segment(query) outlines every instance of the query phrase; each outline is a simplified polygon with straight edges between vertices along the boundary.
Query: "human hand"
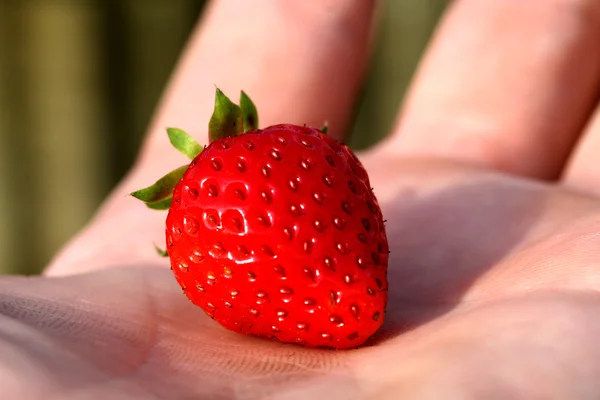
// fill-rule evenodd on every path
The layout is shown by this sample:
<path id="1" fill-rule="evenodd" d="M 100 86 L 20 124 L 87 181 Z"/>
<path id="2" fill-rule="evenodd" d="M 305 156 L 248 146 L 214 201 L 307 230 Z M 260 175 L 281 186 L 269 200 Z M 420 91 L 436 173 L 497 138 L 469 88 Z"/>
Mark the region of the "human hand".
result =
<path id="1" fill-rule="evenodd" d="M 600 72 L 600 57 L 593 51 L 600 12 L 595 2 L 558 0 L 550 3 L 460 1 L 449 11 L 420 70 L 394 134 L 381 145 L 361 155 L 386 216 L 391 253 L 389 272 L 390 297 L 385 325 L 369 345 L 357 350 L 340 352 L 307 349 L 235 334 L 221 328 L 185 299 L 165 265 L 148 250 L 152 242 L 162 240 L 164 217 L 148 211 L 123 194 L 143 185 L 178 161 L 160 153 L 165 144 L 161 127 L 173 124 L 201 133 L 209 114 L 213 83 L 229 91 L 248 90 L 263 111 L 263 125 L 281 121 L 318 125 L 326 118 L 342 133 L 363 67 L 373 4 L 365 1 L 331 0 L 318 7 L 299 1 L 253 9 L 232 1 L 215 2 L 200 35 L 195 37 L 172 86 L 136 168 L 111 197 L 92 225 L 55 260 L 47 275 L 77 275 L 58 278 L 5 278 L 0 281 L 3 320 L 0 324 L 0 385 L 10 396 L 76 398 L 119 397 L 166 398 L 343 398 L 477 398 L 594 398 L 599 391 L 600 349 L 596 339 L 600 332 L 597 260 L 600 209 L 595 184 L 600 174 L 597 152 L 600 130 L 593 116 Z M 251 59 L 257 70 L 237 72 L 220 62 L 229 59 Z M 282 52 L 282 46 L 294 49 L 298 63 L 290 64 L 290 55 Z M 223 36 L 222 28 L 237 28 Z"/>

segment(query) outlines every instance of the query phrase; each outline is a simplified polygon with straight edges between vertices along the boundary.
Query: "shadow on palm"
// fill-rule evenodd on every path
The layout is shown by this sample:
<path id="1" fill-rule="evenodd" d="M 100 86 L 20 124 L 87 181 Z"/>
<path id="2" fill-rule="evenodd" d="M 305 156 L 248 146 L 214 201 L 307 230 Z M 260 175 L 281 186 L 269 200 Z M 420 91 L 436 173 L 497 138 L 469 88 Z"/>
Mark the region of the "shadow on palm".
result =
<path id="1" fill-rule="evenodd" d="M 477 279 L 491 269 L 505 257 L 520 248 L 531 227 L 538 220 L 547 197 L 539 191 L 521 191 L 512 184 L 483 174 L 483 176 L 424 194 L 418 194 L 423 190 L 407 187 L 397 196 L 383 203 L 384 214 L 388 219 L 387 230 L 390 241 L 389 300 L 387 320 L 383 328 L 384 335 L 397 334 L 411 329 L 454 308 Z"/>

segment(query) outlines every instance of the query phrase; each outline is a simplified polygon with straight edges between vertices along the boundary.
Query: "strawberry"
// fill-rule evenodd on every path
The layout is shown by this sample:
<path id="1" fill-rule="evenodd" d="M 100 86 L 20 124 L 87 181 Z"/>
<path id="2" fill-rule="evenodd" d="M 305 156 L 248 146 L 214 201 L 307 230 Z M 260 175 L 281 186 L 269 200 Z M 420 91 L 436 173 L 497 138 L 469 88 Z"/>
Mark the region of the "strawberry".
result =
<path id="1" fill-rule="evenodd" d="M 221 325 L 233 331 L 314 347 L 351 348 L 361 345 L 379 329 L 383 322 L 387 299 L 388 246 L 381 210 L 371 189 L 367 173 L 351 150 L 314 128 L 284 124 L 257 129 L 258 119 L 255 106 L 243 92 L 238 107 L 217 89 L 215 110 L 209 124 L 210 144 L 203 149 L 186 133 L 177 129 L 167 130 L 172 144 L 193 161 L 177 169 L 149 187 L 131 194 L 155 209 L 169 209 L 166 221 L 166 243 L 172 271 L 187 297 Z"/>

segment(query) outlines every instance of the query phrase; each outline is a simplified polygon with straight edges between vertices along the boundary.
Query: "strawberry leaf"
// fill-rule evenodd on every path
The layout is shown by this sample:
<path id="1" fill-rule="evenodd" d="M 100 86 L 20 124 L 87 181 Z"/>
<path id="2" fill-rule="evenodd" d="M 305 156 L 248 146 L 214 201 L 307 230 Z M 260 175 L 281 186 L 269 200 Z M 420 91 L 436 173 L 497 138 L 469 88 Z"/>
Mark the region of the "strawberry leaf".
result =
<path id="1" fill-rule="evenodd" d="M 196 140 L 183 130 L 176 128 L 168 128 L 167 131 L 168 136 L 171 143 L 178 151 L 186 156 L 192 160 L 202 152 L 203 148 Z"/>
<path id="2" fill-rule="evenodd" d="M 326 121 L 323 126 L 320 130 L 323 134 L 327 134 L 328 128 L 328 124 Z"/>
<path id="3" fill-rule="evenodd" d="M 152 185 L 143 189 L 130 193 L 134 197 L 146 203 L 147 207 L 154 208 L 152 206 L 162 201 L 169 199 L 172 195 L 174 188 L 188 168 L 188 164 L 184 166 L 180 167 L 161 178 Z"/>
<path id="4" fill-rule="evenodd" d="M 168 251 L 160 248 L 158 246 L 154 245 L 156 251 L 159 256 L 164 257 L 168 257 Z"/>
<path id="5" fill-rule="evenodd" d="M 240 97 L 240 107 L 242 111 L 243 121 L 243 131 L 245 132 L 259 128 L 258 127 L 258 114 L 257 109 L 255 105 L 246 93 L 242 90 Z"/>
<path id="6" fill-rule="evenodd" d="M 156 210 L 168 210 L 171 206 L 172 200 L 172 196 L 171 196 L 159 201 L 146 203 L 146 206 L 151 209 Z"/>
<path id="7" fill-rule="evenodd" d="M 209 122 L 209 141 L 211 142 L 223 138 L 236 136 L 243 133 L 243 122 L 242 111 L 240 107 L 232 102 L 221 90 L 217 88 L 215 96 L 215 105 L 213 113 Z"/>

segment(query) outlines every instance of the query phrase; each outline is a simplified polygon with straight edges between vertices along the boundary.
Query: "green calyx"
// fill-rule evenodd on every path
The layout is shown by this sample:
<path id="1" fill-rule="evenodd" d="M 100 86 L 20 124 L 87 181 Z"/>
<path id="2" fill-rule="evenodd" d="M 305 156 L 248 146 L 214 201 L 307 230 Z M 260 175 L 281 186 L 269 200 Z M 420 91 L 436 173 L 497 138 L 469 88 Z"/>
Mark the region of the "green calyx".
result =
<path id="1" fill-rule="evenodd" d="M 258 115 L 256 107 L 250 98 L 242 91 L 240 97 L 240 105 L 235 104 L 217 87 L 215 97 L 215 107 L 208 125 L 210 142 L 223 138 L 237 136 L 258 128 Z M 166 210 L 170 208 L 174 189 L 176 185 L 181 179 L 188 168 L 189 164 L 180 167 L 170 172 L 148 187 L 130 193 L 133 197 L 144 202 L 148 208 L 159 210 Z M 203 147 L 192 137 L 183 130 L 175 128 L 168 128 L 167 133 L 170 142 L 174 148 L 191 160 L 195 159 L 202 151 Z"/>
<path id="2" fill-rule="evenodd" d="M 168 128 L 167 133 L 170 141 L 174 148 L 187 157 L 192 160 L 196 157 L 202 152 L 203 148 L 200 144 L 195 141 L 191 136 L 184 131 L 180 129 L 176 128 Z"/>
<path id="3" fill-rule="evenodd" d="M 209 123 L 209 141 L 212 142 L 219 139 L 229 137 L 238 136 L 248 131 L 258 128 L 258 115 L 256 107 L 249 97 L 242 91 L 240 98 L 240 105 L 235 104 L 221 91 L 217 87 L 215 97 L 215 105 L 213 113 Z"/>
<path id="4" fill-rule="evenodd" d="M 157 253 L 160 257 L 168 257 L 168 251 L 164 249 L 162 249 L 156 245 L 154 245 L 155 249 Z"/>
<path id="5" fill-rule="evenodd" d="M 244 91 L 241 91 L 240 100 L 240 106 L 242 113 L 243 123 L 243 127 L 244 133 L 258 128 L 258 113 L 256 107 L 252 101 Z"/>
<path id="6" fill-rule="evenodd" d="M 188 168 L 188 165 L 184 165 L 172 171 L 158 180 L 152 185 L 142 189 L 132 192 L 131 195 L 137 199 L 143 201 L 149 208 L 157 210 L 165 210 L 170 208 L 173 191 L 175 186 L 183 176 Z"/>

